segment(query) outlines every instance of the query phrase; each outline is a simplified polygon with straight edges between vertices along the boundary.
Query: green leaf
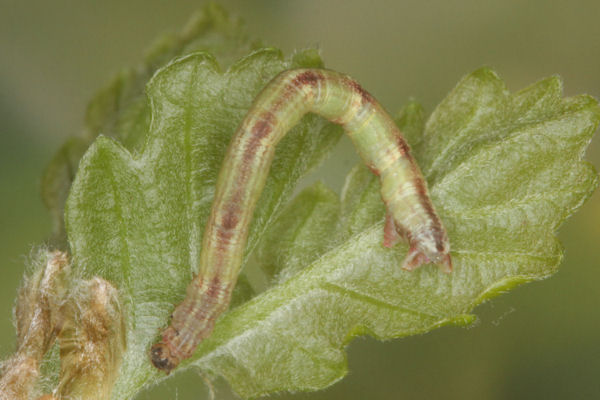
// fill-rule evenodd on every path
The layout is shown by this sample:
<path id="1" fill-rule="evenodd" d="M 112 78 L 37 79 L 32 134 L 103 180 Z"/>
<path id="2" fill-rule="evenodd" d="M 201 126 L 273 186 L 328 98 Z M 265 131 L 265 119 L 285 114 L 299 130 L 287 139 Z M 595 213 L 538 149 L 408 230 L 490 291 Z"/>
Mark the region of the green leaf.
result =
<path id="1" fill-rule="evenodd" d="M 185 28 L 177 34 L 168 34 L 157 40 L 148 52 L 143 63 L 135 68 L 126 69 L 117 74 L 107 88 L 99 92 L 89 105 L 86 117 L 87 136 L 95 137 L 100 134 L 117 138 L 127 149 L 137 149 L 143 144 L 149 127 L 151 114 L 145 91 L 145 85 L 158 69 L 176 57 L 200 51 L 211 53 L 223 67 L 227 67 L 252 50 L 258 48 L 258 43 L 249 40 L 239 21 L 230 19 L 226 11 L 214 3 L 209 3 L 198 13 L 193 16 Z"/>
<path id="2" fill-rule="evenodd" d="M 383 210 L 378 191 L 378 180 L 363 166 L 356 167 L 349 176 L 343 194 L 336 246 L 323 253 L 317 251 L 311 263 L 298 243 L 268 241 L 262 251 L 276 255 L 284 272 L 291 268 L 301 272 L 227 314 L 220 320 L 212 336 L 199 346 L 192 364 L 201 369 L 225 376 L 236 392 L 245 397 L 253 397 L 282 390 L 318 390 L 344 377 L 347 368 L 344 347 L 354 336 L 368 334 L 381 340 L 421 333 L 448 324 L 468 324 L 476 318 L 469 313 L 475 306 L 517 284 L 547 277 L 555 271 L 562 257 L 562 251 L 554 233 L 562 221 L 579 207 L 599 183 L 597 175 L 590 165 L 581 160 L 583 152 L 598 124 L 600 113 L 597 102 L 588 96 L 563 99 L 560 81 L 551 77 L 511 96 L 494 72 L 484 69 L 467 76 L 431 115 L 414 152 L 430 181 L 431 195 L 449 231 L 455 271 L 447 276 L 431 266 L 410 273 L 398 269 L 408 249 L 403 244 L 390 251 L 382 246 Z M 420 107 L 410 104 L 399 119 L 402 128 L 409 133 L 422 124 Z M 277 223 L 266 236 L 290 237 L 298 227 L 291 220 L 294 213 L 303 213 L 291 207 L 278 221 L 290 220 L 288 233 Z M 314 198 L 302 204 L 304 210 L 320 207 L 332 207 Z M 288 265 L 293 259 L 304 260 L 305 265 Z M 299 195 L 306 199 L 319 187 Z"/>
<path id="3" fill-rule="evenodd" d="M 511 96 L 495 73 L 483 68 L 464 78 L 424 123 L 422 108 L 413 102 L 400 113 L 398 123 L 411 139 L 414 153 L 428 180 L 431 195 L 450 236 L 455 272 L 446 275 L 429 266 L 410 273 L 399 269 L 408 248 L 403 243 L 392 249 L 382 247 L 384 210 L 380 200 L 378 180 L 363 166 L 356 167 L 349 175 L 339 201 L 321 183 L 304 191 L 277 216 L 299 177 L 329 148 L 341 132 L 313 116 L 307 116 L 278 146 L 276 159 L 253 221 L 246 256 L 255 248 L 273 284 L 268 290 L 243 303 L 253 292 L 245 280 L 234 307 L 219 320 L 214 332 L 177 371 L 193 366 L 210 375 L 223 375 L 241 397 L 254 397 L 282 390 L 318 390 L 342 378 L 347 369 L 344 347 L 357 334 L 386 339 L 422 333 L 447 324 L 467 324 L 476 319 L 470 311 L 483 301 L 515 285 L 551 275 L 561 262 L 562 250 L 554 234 L 561 223 L 587 199 L 598 184 L 597 174 L 581 157 L 600 120 L 600 110 L 596 101 L 586 95 L 563 99 L 560 81 L 551 77 Z M 101 275 L 118 286 L 127 311 L 128 348 L 113 399 L 131 398 L 144 387 L 164 378 L 149 362 L 148 351 L 193 275 L 200 249 L 200 241 L 225 147 L 256 94 L 278 71 L 314 61 L 314 53 L 301 54 L 285 62 L 276 51 L 264 50 L 245 58 L 222 74 L 211 56 L 197 54 L 179 59 L 157 73 L 148 86 L 153 119 L 146 146 L 135 155 L 110 138 L 99 137 L 84 156 L 69 198 L 66 216 L 75 265 L 83 276 Z"/>
<path id="4" fill-rule="evenodd" d="M 152 122 L 146 144 L 140 152 L 133 153 L 111 138 L 100 136 L 88 150 L 82 160 L 67 202 L 66 219 L 70 246 L 79 274 L 85 277 L 100 275 L 118 287 L 127 311 L 128 330 L 127 339 L 128 347 L 113 398 L 129 399 L 144 386 L 153 383 L 164 376 L 150 365 L 148 354 L 149 347 L 166 324 L 174 305 L 182 300 L 187 285 L 196 271 L 203 230 L 212 200 L 216 178 L 229 141 L 257 93 L 281 70 L 319 64 L 314 51 L 302 52 L 285 61 L 277 50 L 265 49 L 253 53 L 222 72 L 213 57 L 205 53 L 197 53 L 178 59 L 159 71 L 149 83 L 147 89 L 152 110 Z M 341 128 L 309 114 L 279 144 L 270 175 L 253 220 L 247 249 L 249 253 L 291 193 L 297 181 L 327 153 L 341 135 Z M 236 298 L 244 300 L 252 292 L 244 288 Z"/>
<path id="5" fill-rule="evenodd" d="M 129 150 L 136 151 L 140 149 L 146 139 L 151 119 L 151 112 L 145 91 L 145 85 L 160 67 L 164 66 L 175 57 L 199 51 L 207 51 L 214 55 L 222 66 L 228 66 L 252 50 L 258 48 L 258 42 L 249 40 L 239 21 L 231 19 L 225 10 L 213 3 L 209 3 L 198 13 L 193 16 L 188 24 L 180 33 L 165 35 L 153 45 L 142 63 L 134 68 L 126 68 L 119 72 L 106 87 L 97 93 L 88 106 L 85 121 L 85 131 L 83 136 L 69 139 L 59 150 L 44 172 L 42 183 L 42 197 L 53 218 L 54 231 L 53 238 L 59 244 L 65 241 L 64 222 L 64 205 L 80 159 L 87 148 L 99 134 L 112 137 L 119 141 Z"/>
<path id="6" fill-rule="evenodd" d="M 64 247 L 66 236 L 64 224 L 64 206 L 73 180 L 77 171 L 79 161 L 89 146 L 89 142 L 85 139 L 76 137 L 67 140 L 54 156 L 46 168 L 42 177 L 41 188 L 41 192 L 44 203 L 51 215 L 53 228 L 52 236 L 51 240 L 59 247 Z"/>
<path id="7" fill-rule="evenodd" d="M 256 258 L 273 284 L 281 283 L 298 273 L 303 268 L 325 251 L 334 243 L 331 239 L 336 236 L 336 225 L 339 219 L 340 207 L 340 202 L 337 195 L 322 183 L 318 183 L 303 191 L 285 207 L 280 218 L 278 218 L 268 232 L 261 240 L 261 244 L 256 253 Z"/>

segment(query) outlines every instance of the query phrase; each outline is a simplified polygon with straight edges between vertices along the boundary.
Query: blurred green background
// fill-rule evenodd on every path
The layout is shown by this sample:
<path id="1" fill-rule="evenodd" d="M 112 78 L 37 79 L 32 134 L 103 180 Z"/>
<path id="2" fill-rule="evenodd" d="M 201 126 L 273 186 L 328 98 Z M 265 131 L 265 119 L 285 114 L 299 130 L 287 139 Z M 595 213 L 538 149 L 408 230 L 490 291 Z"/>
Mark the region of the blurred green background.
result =
<path id="1" fill-rule="evenodd" d="M 463 75 L 484 64 L 496 69 L 513 92 L 547 75 L 558 74 L 564 79 L 566 96 L 585 92 L 600 98 L 600 1 L 585 1 L 456 1 L 260 0 L 224 0 L 220 3 L 245 21 L 250 34 L 289 53 L 296 48 L 318 45 L 328 67 L 351 74 L 393 112 L 413 96 L 430 112 Z M 560 236 L 567 251 L 561 270 L 549 280 L 525 285 L 476 309 L 480 321 L 471 328 L 444 328 L 422 336 L 382 343 L 368 338 L 355 340 L 348 348 L 349 375 L 327 390 L 312 394 L 274 395 L 278 399 L 600 399 L 600 196 L 597 192 L 561 229 Z M 39 180 L 43 168 L 64 138 L 81 132 L 86 102 L 119 68 L 139 62 L 146 47 L 164 31 L 177 31 L 204 2 L 183 0 L 85 1 L 0 0 L 0 273 L 0 358 L 14 349 L 14 330 L 10 319 L 13 303 L 27 257 L 33 246 L 49 236 L 50 222 L 39 197 Z M 141 395 L 140 399 L 199 399 L 207 397 L 203 379 L 190 371 Z M 342 178 L 357 159 L 348 141 L 343 141 L 320 174 L 331 186 L 340 189 Z M 588 151 L 588 159 L 600 166 L 600 141 L 597 137 Z M 234 398 L 223 382 L 217 382 L 217 399 Z"/>

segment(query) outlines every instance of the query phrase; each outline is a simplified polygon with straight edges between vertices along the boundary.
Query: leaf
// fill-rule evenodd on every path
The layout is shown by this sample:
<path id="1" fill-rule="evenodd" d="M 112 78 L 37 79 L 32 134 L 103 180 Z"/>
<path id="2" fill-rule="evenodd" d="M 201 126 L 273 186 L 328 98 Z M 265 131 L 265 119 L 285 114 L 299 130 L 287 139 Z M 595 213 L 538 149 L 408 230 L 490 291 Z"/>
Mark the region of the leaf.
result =
<path id="1" fill-rule="evenodd" d="M 265 49 L 251 54 L 222 72 L 213 57 L 205 53 L 197 53 L 176 60 L 158 72 L 147 86 L 152 112 L 152 122 L 146 144 L 140 152 L 131 152 L 112 138 L 100 136 L 88 150 L 82 160 L 67 202 L 66 218 L 69 240 L 76 268 L 83 277 L 102 276 L 119 288 L 127 314 L 127 350 L 113 399 L 129 399 L 143 387 L 164 376 L 149 363 L 148 349 L 166 323 L 174 306 L 182 300 L 187 285 L 196 271 L 203 230 L 212 200 L 216 178 L 229 141 L 259 90 L 278 73 L 285 69 L 319 65 L 321 61 L 311 49 L 285 61 L 277 50 Z M 279 145 L 268 182 L 260 200 L 252 225 L 247 250 L 251 251 L 277 212 L 291 194 L 297 181 L 330 150 L 341 135 L 341 128 L 313 115 L 304 118 Z M 236 297 L 244 300 L 251 291 L 246 288 Z"/>
<path id="2" fill-rule="evenodd" d="M 117 74 L 109 86 L 97 94 L 88 107 L 86 118 L 87 134 L 94 138 L 100 134 L 117 138 L 128 149 L 137 149 L 142 145 L 149 127 L 151 114 L 144 89 L 146 84 L 158 69 L 164 66 L 175 57 L 200 51 L 205 51 L 212 54 L 222 66 L 226 67 L 252 50 L 258 48 L 258 43 L 249 40 L 239 21 L 230 19 L 226 11 L 214 3 L 209 3 L 198 13 L 193 16 L 183 30 L 176 34 L 168 34 L 157 40 L 147 53 L 144 62 L 135 68 L 126 69 Z"/>
<path id="3" fill-rule="evenodd" d="M 318 183 L 305 190 L 286 206 L 281 215 L 261 240 L 260 246 L 256 252 L 256 258 L 266 273 L 271 279 L 273 284 L 281 283 L 298 273 L 301 269 L 327 250 L 336 234 L 336 225 L 339 218 L 340 208 L 340 202 L 337 195 L 322 183 Z"/>
<path id="4" fill-rule="evenodd" d="M 45 205 L 50 212 L 52 220 L 53 230 L 51 240 L 60 247 L 64 247 L 66 237 L 64 225 L 64 206 L 73 180 L 77 171 L 79 161 L 89 146 L 89 142 L 84 139 L 75 137 L 67 140 L 55 155 L 47 166 L 42 177 L 41 188 L 42 199 Z"/>
<path id="5" fill-rule="evenodd" d="M 112 137 L 120 141 L 128 150 L 139 150 L 145 141 L 151 119 L 151 113 L 145 90 L 145 85 L 158 69 L 166 64 L 175 57 L 199 51 L 211 52 L 224 67 L 228 66 L 252 50 L 258 48 L 258 42 L 249 40 L 239 21 L 230 19 L 225 10 L 213 3 L 209 3 L 198 13 L 193 16 L 188 24 L 180 33 L 166 35 L 155 42 L 141 64 L 134 68 L 123 69 L 111 81 L 106 88 L 99 91 L 88 106 L 85 121 L 85 131 L 83 136 L 69 139 L 58 151 L 44 172 L 42 180 L 42 197 L 53 218 L 53 240 L 60 245 L 66 238 L 64 230 L 64 205 L 80 159 L 87 148 L 99 134 Z"/>
<path id="6" fill-rule="evenodd" d="M 468 324 L 476 318 L 469 313 L 478 304 L 515 285 L 551 275 L 559 264 L 563 253 L 554 233 L 564 219 L 576 210 L 598 185 L 598 175 L 581 157 L 600 119 L 598 103 L 587 95 L 563 99 L 560 81 L 551 77 L 511 96 L 495 73 L 485 68 L 465 77 L 423 124 L 422 108 L 411 102 L 398 119 L 412 141 L 414 153 L 428 180 L 431 196 L 450 234 L 455 271 L 448 276 L 429 266 L 410 273 L 399 269 L 407 250 L 404 244 L 391 249 L 383 248 L 383 212 L 377 179 L 360 165 L 350 173 L 339 202 L 322 184 L 305 190 L 277 218 L 277 213 L 301 175 L 340 134 L 320 119 L 309 115 L 278 145 L 277 156 L 253 221 L 246 257 L 258 246 L 266 270 L 277 278 L 269 289 L 227 312 L 218 322 L 214 332 L 177 371 L 193 366 L 210 375 L 223 375 L 239 395 L 248 398 L 284 390 L 318 390 L 342 378 L 347 370 L 344 346 L 357 334 L 386 339 L 422 333 L 447 324 Z M 69 238 L 76 266 L 84 276 L 101 275 L 118 286 L 128 314 L 128 348 L 113 398 L 124 399 L 164 377 L 150 366 L 147 353 L 174 306 L 180 301 L 197 264 L 202 229 L 210 207 L 216 175 L 229 139 L 257 92 L 278 71 L 298 64 L 282 60 L 277 52 L 264 50 L 245 58 L 222 74 L 211 57 L 200 53 L 180 59 L 160 71 L 147 86 L 152 106 L 152 123 L 146 146 L 136 156 L 112 139 L 100 136 L 84 156 L 68 201 L 67 216 Z M 312 52 L 294 59 L 314 62 Z M 249 297 L 246 281 L 240 299 Z"/>
<path id="7" fill-rule="evenodd" d="M 600 111 L 595 100 L 587 96 L 562 99 L 561 82 L 556 78 L 547 79 L 513 95 L 509 94 L 500 79 L 491 70 L 481 69 L 466 77 L 448 96 L 430 117 L 415 149 L 415 154 L 429 180 L 432 197 L 449 231 L 455 270 L 448 276 L 431 267 L 408 272 L 398 269 L 407 251 L 405 244 L 391 250 L 382 247 L 383 211 L 378 192 L 378 181 L 365 167 L 359 166 L 350 174 L 343 192 L 336 246 L 323 254 L 317 252 L 310 263 L 300 245 L 287 240 L 266 242 L 263 253 L 271 252 L 281 261 L 282 275 L 291 269 L 301 272 L 225 315 L 219 322 L 212 336 L 199 346 L 192 364 L 201 369 L 225 376 L 237 393 L 244 397 L 253 397 L 283 390 L 315 390 L 323 388 L 342 378 L 347 370 L 344 347 L 354 336 L 368 334 L 381 340 L 421 333 L 448 324 L 468 324 L 476 318 L 469 313 L 476 305 L 520 283 L 547 277 L 557 269 L 563 253 L 554 233 L 562 221 L 579 207 L 598 185 L 597 173 L 581 157 L 600 119 Z M 421 125 L 420 108 L 411 103 L 400 118 L 401 127 L 410 132 Z M 311 192 L 324 189 L 312 188 L 302 194 L 304 210 L 323 206 L 317 197 L 308 200 Z M 288 233 L 277 223 L 267 235 L 289 236 L 296 227 L 290 220 Z M 285 221 L 299 211 L 291 207 L 278 220 Z M 305 265 L 288 265 L 292 259 L 304 260 Z"/>

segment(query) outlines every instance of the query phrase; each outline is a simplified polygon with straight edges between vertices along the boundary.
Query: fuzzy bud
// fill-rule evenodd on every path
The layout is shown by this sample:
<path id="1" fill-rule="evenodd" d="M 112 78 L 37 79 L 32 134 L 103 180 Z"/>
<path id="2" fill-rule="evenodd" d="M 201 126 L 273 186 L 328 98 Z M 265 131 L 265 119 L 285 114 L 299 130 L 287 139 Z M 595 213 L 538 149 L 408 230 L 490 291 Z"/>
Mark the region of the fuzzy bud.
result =
<path id="1" fill-rule="evenodd" d="M 61 398 L 95 400 L 110 399 L 111 391 L 118 374 L 124 351 L 126 346 L 124 320 L 116 289 L 108 282 L 100 278 L 94 278 L 80 284 L 69 298 L 61 310 L 63 321 L 59 335 L 61 368 L 58 386 L 54 392 L 54 396 Z"/>
<path id="2" fill-rule="evenodd" d="M 39 376 L 39 366 L 44 356 L 54 341 L 56 334 L 56 324 L 59 318 L 59 310 L 65 291 L 65 277 L 69 270 L 69 262 L 66 253 L 59 251 L 41 253 L 35 262 L 33 273 L 25 279 L 25 283 L 19 292 L 15 309 L 15 320 L 17 331 L 17 352 L 10 358 L 2 364 L 2 370 L 0 380 L 0 400 L 29 400 Z"/>

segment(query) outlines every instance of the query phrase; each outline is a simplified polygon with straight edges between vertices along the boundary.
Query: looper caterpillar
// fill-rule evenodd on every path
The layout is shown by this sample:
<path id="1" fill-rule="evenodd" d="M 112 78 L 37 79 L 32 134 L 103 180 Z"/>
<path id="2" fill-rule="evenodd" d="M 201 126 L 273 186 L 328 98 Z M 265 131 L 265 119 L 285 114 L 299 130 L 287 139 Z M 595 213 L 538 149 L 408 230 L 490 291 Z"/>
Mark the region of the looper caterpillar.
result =
<path id="1" fill-rule="evenodd" d="M 438 264 L 446 273 L 452 270 L 449 241 L 445 230 L 430 201 L 424 179 L 410 152 L 409 147 L 392 119 L 375 99 L 350 77 L 333 71 L 317 69 L 299 69 L 282 72 L 267 85 L 257 97 L 230 143 L 218 178 L 214 200 L 203 238 L 199 274 L 188 286 L 185 300 L 174 309 L 170 326 L 164 330 L 161 341 L 151 348 L 151 360 L 156 367 L 168 372 L 175 368 L 181 361 L 191 356 L 199 342 L 211 334 L 217 317 L 228 307 L 233 287 L 239 273 L 251 218 L 267 177 L 277 144 L 291 127 L 297 123 L 304 114 L 311 112 L 343 126 L 363 160 L 381 180 L 381 195 L 388 211 L 384 231 L 384 245 L 391 248 L 401 236 L 411 245 L 403 265 L 404 270 L 412 270 L 428 262 Z"/>

